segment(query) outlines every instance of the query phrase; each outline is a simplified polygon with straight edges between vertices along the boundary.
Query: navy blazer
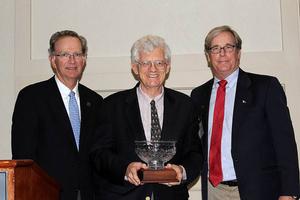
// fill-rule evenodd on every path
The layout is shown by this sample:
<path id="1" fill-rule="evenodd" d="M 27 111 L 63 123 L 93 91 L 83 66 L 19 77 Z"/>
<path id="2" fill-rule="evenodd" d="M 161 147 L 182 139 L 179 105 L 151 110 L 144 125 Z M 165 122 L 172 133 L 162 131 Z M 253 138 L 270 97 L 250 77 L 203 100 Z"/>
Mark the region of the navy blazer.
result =
<path id="1" fill-rule="evenodd" d="M 198 122 L 190 98 L 183 94 L 167 88 L 164 91 L 164 117 L 162 129 L 162 136 L 161 140 L 176 140 L 176 154 L 169 163 L 171 163 L 184 166 L 188 178 L 185 182 L 178 186 L 169 187 L 161 184 L 146 184 L 137 187 L 124 180 L 126 170 L 129 163 L 138 161 L 142 162 L 135 153 L 135 140 L 146 140 L 142 123 L 135 86 L 135 88 L 128 90 L 119 92 L 108 97 L 104 101 L 104 115 L 101 121 L 103 123 L 97 132 L 97 137 L 95 147 L 91 157 L 97 170 L 102 175 L 101 184 L 101 200 L 121 199 L 124 200 L 145 199 L 146 196 L 151 196 L 152 191 L 155 195 L 154 199 L 159 200 L 184 200 L 188 199 L 188 192 L 187 185 L 199 176 L 202 163 L 202 157 L 200 140 L 198 134 Z"/>
<path id="2" fill-rule="evenodd" d="M 299 173 L 297 151 L 292 124 L 290 117 L 285 95 L 283 89 L 278 80 L 274 77 L 243 72 L 240 68 L 237 84 L 234 106 L 232 130 L 232 142 L 231 153 L 238 182 L 241 199 L 246 200 L 278 200 L 279 195 L 284 195 L 299 196 Z M 207 179 L 208 167 L 207 156 L 208 152 L 207 145 L 208 140 L 207 135 L 209 104 L 213 81 L 213 78 L 211 80 L 193 90 L 191 95 L 192 100 L 196 106 L 204 129 L 204 133 L 201 140 L 203 144 L 203 148 L 205 159 L 202 174 L 202 188 L 203 200 L 207 200 Z"/>
<path id="3" fill-rule="evenodd" d="M 76 199 L 77 190 L 81 190 L 82 200 L 89 200 L 94 199 L 94 195 L 91 172 L 92 172 L 88 156 L 93 133 L 96 127 L 99 123 L 100 109 L 103 100 L 101 96 L 84 86 L 79 84 L 78 88 L 80 97 L 81 119 L 80 150 L 78 151 L 76 145 L 70 121 L 54 77 L 51 79 L 25 87 L 19 93 L 16 103 L 13 115 L 12 132 L 12 159 L 32 159 L 39 165 L 52 177 L 57 180 L 61 187 L 61 199 L 66 200 L 72 200 Z"/>

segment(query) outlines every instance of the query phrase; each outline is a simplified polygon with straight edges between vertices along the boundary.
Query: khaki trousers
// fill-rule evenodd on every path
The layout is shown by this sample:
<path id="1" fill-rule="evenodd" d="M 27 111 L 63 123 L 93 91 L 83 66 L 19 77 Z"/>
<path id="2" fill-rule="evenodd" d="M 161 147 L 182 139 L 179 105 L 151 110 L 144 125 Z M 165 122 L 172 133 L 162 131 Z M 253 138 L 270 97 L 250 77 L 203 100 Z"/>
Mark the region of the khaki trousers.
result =
<path id="1" fill-rule="evenodd" d="M 214 187 L 208 180 L 208 200 L 240 200 L 240 194 L 239 196 L 238 186 L 230 186 L 222 184 L 220 184 L 216 187 Z"/>

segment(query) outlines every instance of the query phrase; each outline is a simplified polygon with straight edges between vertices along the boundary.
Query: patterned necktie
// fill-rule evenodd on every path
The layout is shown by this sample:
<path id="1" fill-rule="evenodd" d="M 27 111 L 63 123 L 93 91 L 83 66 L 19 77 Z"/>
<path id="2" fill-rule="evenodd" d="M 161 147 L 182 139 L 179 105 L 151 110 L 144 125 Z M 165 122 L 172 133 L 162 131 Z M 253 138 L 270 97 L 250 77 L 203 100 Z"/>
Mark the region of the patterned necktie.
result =
<path id="1" fill-rule="evenodd" d="M 79 149 L 80 130 L 80 121 L 79 110 L 75 96 L 75 94 L 72 90 L 69 95 L 70 99 L 69 100 L 69 116 L 71 123 L 71 124 L 73 131 L 74 136 L 76 143 L 78 151 Z"/>
<path id="2" fill-rule="evenodd" d="M 214 113 L 211 139 L 209 157 L 209 179 L 213 186 L 217 186 L 223 179 L 222 167 L 221 160 L 221 144 L 222 134 L 224 115 L 224 106 L 225 102 L 226 86 L 227 82 L 226 80 L 222 80 L 218 82 L 219 86 L 217 92 L 216 100 L 214 109 Z"/>
<path id="3" fill-rule="evenodd" d="M 161 136 L 161 129 L 158 116 L 157 111 L 155 104 L 155 102 L 153 99 L 150 103 L 151 107 L 151 141 L 156 141 L 160 140 Z"/>

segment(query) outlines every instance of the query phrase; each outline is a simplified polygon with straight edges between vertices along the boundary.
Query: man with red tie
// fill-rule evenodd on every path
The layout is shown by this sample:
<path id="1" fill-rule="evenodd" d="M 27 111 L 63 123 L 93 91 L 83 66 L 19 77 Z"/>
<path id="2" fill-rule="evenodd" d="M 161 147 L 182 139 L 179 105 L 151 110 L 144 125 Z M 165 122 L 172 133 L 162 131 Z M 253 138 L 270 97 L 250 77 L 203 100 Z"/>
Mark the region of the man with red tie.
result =
<path id="1" fill-rule="evenodd" d="M 214 77 L 206 83 L 194 89 L 191 94 L 192 99 L 197 108 L 203 128 L 202 141 L 205 159 L 202 174 L 202 192 L 203 200 L 222 200 L 226 199 L 235 200 L 283 200 L 296 199 L 299 194 L 299 173 L 296 142 L 284 91 L 276 77 L 248 73 L 239 68 L 241 53 L 242 41 L 237 33 L 228 26 L 220 26 L 211 30 L 205 38 L 205 52 L 209 66 Z"/>

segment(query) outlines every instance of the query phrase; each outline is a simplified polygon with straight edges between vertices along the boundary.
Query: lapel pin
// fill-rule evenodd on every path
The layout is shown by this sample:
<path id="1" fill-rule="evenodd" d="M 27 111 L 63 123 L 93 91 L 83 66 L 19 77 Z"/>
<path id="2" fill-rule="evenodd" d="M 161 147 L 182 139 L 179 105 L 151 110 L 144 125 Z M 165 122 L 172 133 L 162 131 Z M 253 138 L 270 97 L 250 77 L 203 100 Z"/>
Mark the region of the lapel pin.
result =
<path id="1" fill-rule="evenodd" d="M 244 104 L 248 103 L 244 100 L 242 100 L 242 103 Z"/>

